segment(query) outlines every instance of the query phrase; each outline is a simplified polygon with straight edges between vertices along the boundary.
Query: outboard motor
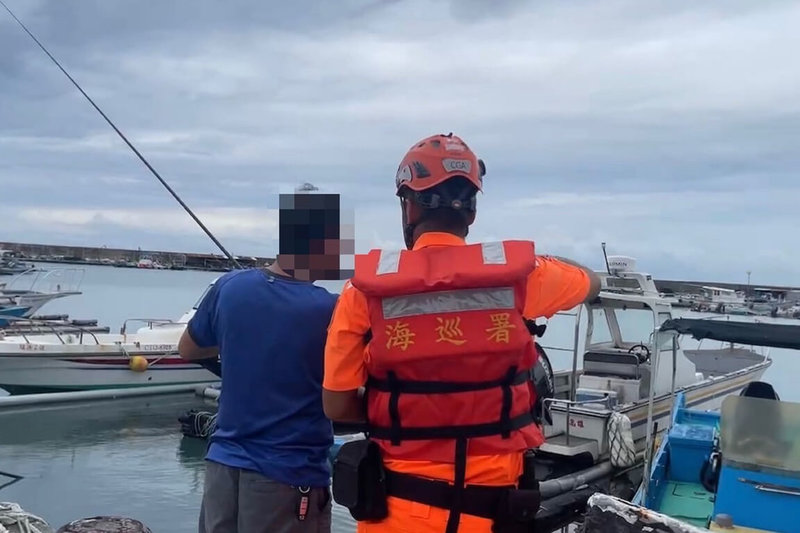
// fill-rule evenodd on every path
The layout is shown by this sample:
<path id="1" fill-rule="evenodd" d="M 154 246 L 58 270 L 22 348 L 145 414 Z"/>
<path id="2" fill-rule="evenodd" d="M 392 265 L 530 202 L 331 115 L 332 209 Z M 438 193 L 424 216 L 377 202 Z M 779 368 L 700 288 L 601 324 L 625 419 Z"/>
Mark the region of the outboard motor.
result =
<path id="1" fill-rule="evenodd" d="M 543 348 L 535 341 L 535 345 L 538 355 L 536 366 L 531 370 L 530 380 L 534 387 L 537 397 L 533 412 L 534 418 L 537 424 L 542 425 L 545 421 L 548 425 L 552 425 L 552 417 L 544 402 L 545 398 L 553 398 L 555 393 L 554 375 L 552 370 L 552 366 Z M 525 323 L 531 335 L 535 338 L 541 338 L 547 328 L 546 324 L 537 324 L 535 320 L 526 319 Z"/>
<path id="2" fill-rule="evenodd" d="M 774 400 L 780 401 L 780 398 L 774 388 L 769 383 L 758 381 L 751 381 L 743 388 L 739 395 L 746 397 L 751 397 Z"/>
<path id="3" fill-rule="evenodd" d="M 536 402 L 534 406 L 534 414 L 537 423 L 541 425 L 545 422 L 549 425 L 552 425 L 552 418 L 549 410 L 546 406 L 544 400 L 548 398 L 553 398 L 555 394 L 555 389 L 554 376 L 551 364 L 543 348 L 537 343 L 535 344 L 538 354 L 538 361 L 533 369 L 531 378 L 537 395 Z"/>

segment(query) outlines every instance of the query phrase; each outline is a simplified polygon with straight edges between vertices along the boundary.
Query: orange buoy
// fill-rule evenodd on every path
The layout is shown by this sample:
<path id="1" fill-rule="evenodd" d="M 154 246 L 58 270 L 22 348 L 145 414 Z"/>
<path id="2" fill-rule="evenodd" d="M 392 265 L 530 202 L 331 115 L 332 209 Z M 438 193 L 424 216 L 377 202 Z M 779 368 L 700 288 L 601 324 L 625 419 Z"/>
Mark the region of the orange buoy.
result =
<path id="1" fill-rule="evenodd" d="M 145 357 L 136 355 L 130 358 L 129 365 L 130 370 L 137 372 L 143 372 L 148 369 L 149 363 Z"/>

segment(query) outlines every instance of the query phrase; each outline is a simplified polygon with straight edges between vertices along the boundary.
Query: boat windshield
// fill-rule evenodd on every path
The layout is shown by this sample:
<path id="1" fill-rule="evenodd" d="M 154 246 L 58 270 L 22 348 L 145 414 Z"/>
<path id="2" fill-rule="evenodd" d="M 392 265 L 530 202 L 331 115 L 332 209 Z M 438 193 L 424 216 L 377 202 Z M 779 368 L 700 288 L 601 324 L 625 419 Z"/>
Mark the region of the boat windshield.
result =
<path id="1" fill-rule="evenodd" d="M 727 462 L 732 462 L 738 467 L 752 470 L 766 468 L 790 473 L 794 476 L 800 476 L 800 403 L 787 402 L 751 397 L 729 396 L 723 401 L 720 423 L 720 442 L 723 459 Z"/>
<path id="2" fill-rule="evenodd" d="M 627 309 L 625 310 L 614 310 L 622 341 L 624 345 L 641 344 L 652 346 L 656 325 L 654 322 L 654 314 L 652 310 L 648 309 Z M 659 350 L 664 351 L 672 350 L 672 336 L 665 333 L 661 333 L 658 338 Z M 658 314 L 658 327 L 672 317 L 668 312 L 662 312 Z"/>
<path id="3" fill-rule="evenodd" d="M 592 309 L 593 321 L 591 340 L 591 344 L 611 343 L 614 340 L 611 334 L 605 312 L 603 309 L 595 308 Z"/>
<path id="4" fill-rule="evenodd" d="M 206 296 L 207 294 L 210 290 L 213 285 L 213 283 L 208 285 L 196 302 L 193 306 L 192 308 L 193 310 L 197 310 L 200 304 Z"/>

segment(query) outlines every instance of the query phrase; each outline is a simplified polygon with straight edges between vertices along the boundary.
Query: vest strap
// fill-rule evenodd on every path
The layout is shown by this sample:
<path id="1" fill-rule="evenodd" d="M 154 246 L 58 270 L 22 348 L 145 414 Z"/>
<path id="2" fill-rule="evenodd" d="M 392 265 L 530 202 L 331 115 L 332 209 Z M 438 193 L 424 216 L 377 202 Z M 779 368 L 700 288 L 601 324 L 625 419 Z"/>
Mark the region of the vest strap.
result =
<path id="1" fill-rule="evenodd" d="M 381 392 L 392 392 L 397 389 L 398 393 L 411 394 L 444 394 L 470 392 L 508 386 L 515 386 L 527 382 L 530 378 L 530 370 L 516 372 L 516 368 L 512 367 L 513 374 L 510 381 L 508 375 L 498 379 L 479 382 L 420 381 L 412 380 L 400 380 L 394 377 L 394 381 L 387 379 L 376 378 L 370 375 L 367 382 L 368 387 Z"/>
<path id="2" fill-rule="evenodd" d="M 387 382 L 390 394 L 389 405 L 389 412 L 391 424 L 390 433 L 390 440 L 393 445 L 399 445 L 402 435 L 402 428 L 400 422 L 399 407 L 398 409 L 400 391 L 399 384 L 394 371 L 390 371 L 386 374 L 388 378 Z"/>
<path id="3" fill-rule="evenodd" d="M 511 417 L 506 425 L 499 421 L 481 424 L 423 427 L 401 427 L 395 430 L 395 427 L 377 426 L 370 424 L 369 429 L 369 436 L 375 439 L 390 440 L 394 438 L 405 440 L 454 439 L 484 437 L 503 434 L 506 430 L 513 431 L 520 429 L 534 423 L 532 412 L 528 411 L 515 417 Z"/>
<path id="4" fill-rule="evenodd" d="M 500 415 L 500 425 L 502 429 L 501 434 L 502 438 L 509 438 L 511 431 L 511 422 L 510 415 L 512 404 L 512 392 L 511 385 L 517 373 L 517 367 L 514 366 L 509 369 L 502 385 L 503 398 Z"/>
<path id="5" fill-rule="evenodd" d="M 452 500 L 449 512 L 448 520 L 446 526 L 445 533 L 457 533 L 463 506 L 463 499 L 465 484 L 467 453 L 467 439 L 463 437 L 456 440 L 455 450 L 454 477 L 454 490 L 452 494 Z"/>

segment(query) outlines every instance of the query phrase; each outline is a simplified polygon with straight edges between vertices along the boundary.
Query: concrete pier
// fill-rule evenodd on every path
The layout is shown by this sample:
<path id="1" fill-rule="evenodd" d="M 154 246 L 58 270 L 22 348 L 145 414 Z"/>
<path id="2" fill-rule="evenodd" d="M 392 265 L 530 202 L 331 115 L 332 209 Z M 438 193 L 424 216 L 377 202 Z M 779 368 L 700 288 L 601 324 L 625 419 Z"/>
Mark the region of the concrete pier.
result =
<path id="1" fill-rule="evenodd" d="M 157 263 L 166 268 L 179 270 L 184 269 L 215 271 L 226 271 L 231 269 L 233 265 L 224 255 L 216 254 L 186 253 L 182 252 L 100 247 L 89 247 L 10 242 L 0 242 L 0 250 L 10 250 L 18 253 L 26 260 L 46 263 L 87 264 L 126 267 L 136 267 L 141 260 L 149 260 Z M 275 258 L 236 256 L 236 260 L 244 267 L 266 266 L 273 262 Z"/>

